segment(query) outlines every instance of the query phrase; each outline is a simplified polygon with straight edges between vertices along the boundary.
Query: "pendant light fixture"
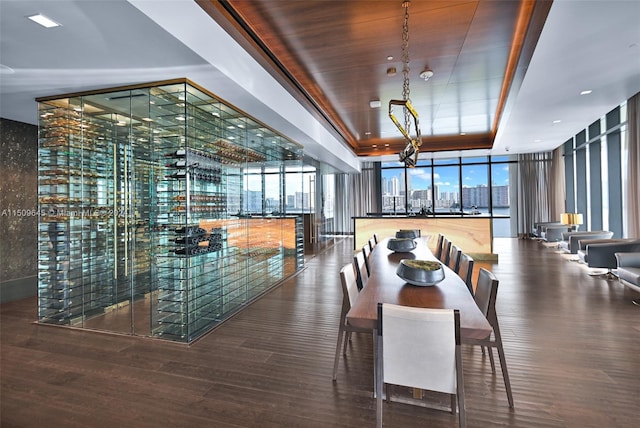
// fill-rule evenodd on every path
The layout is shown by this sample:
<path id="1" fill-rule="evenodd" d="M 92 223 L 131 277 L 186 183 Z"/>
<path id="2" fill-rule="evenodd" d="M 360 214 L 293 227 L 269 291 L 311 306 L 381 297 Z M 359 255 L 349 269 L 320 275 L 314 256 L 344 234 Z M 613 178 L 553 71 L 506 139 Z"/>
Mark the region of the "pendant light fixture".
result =
<path id="1" fill-rule="evenodd" d="M 399 154 L 400 161 L 406 165 L 404 166 L 414 167 L 417 163 L 419 148 L 422 143 L 418 114 L 411 104 L 410 99 L 409 72 L 410 72 L 409 61 L 409 9 L 410 1 L 406 0 L 401 4 L 405 11 L 403 27 L 402 40 L 403 85 L 402 96 L 403 100 L 389 100 L 389 117 L 400 131 L 407 142 L 406 146 Z M 402 106 L 404 115 L 404 126 L 401 124 L 393 113 L 394 106 Z M 414 139 L 411 135 L 411 122 L 413 121 L 416 133 Z"/>

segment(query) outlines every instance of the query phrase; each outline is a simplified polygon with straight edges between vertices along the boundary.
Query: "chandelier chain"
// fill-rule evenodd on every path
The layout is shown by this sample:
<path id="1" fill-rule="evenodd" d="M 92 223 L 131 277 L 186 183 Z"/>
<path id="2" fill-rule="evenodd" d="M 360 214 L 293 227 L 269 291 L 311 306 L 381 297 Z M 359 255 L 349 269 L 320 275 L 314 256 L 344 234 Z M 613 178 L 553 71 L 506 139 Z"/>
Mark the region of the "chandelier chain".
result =
<path id="1" fill-rule="evenodd" d="M 405 9 L 402 39 L 402 51 L 403 73 L 403 90 L 402 92 L 403 100 L 410 100 L 410 88 L 409 84 L 410 78 L 410 68 L 409 64 L 410 60 L 409 53 L 409 6 L 410 2 L 407 0 L 402 5 Z M 410 136 L 411 115 L 407 108 L 404 109 L 405 128 Z"/>

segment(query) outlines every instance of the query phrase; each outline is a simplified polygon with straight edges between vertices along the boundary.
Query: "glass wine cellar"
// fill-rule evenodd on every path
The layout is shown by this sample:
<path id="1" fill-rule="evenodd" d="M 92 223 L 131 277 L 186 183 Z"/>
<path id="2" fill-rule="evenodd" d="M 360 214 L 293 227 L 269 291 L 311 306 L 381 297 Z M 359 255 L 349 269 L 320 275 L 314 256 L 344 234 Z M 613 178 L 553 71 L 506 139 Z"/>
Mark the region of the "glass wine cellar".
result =
<path id="1" fill-rule="evenodd" d="M 286 215 L 286 196 L 302 185 L 302 148 L 186 79 L 39 99 L 39 158 L 38 321 L 44 323 L 154 337 L 189 343 L 304 266 L 302 217 Z M 278 187 L 279 200 L 265 198 L 264 186 Z M 263 191 L 249 190 L 257 184 Z"/>

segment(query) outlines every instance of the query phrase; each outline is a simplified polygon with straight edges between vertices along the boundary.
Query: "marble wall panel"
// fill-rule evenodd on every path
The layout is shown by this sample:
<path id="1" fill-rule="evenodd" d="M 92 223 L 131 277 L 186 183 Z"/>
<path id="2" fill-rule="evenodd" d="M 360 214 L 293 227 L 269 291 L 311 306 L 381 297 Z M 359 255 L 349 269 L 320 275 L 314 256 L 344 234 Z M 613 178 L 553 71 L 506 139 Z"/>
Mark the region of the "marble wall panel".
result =
<path id="1" fill-rule="evenodd" d="M 0 285 L 20 279 L 31 277 L 35 278 L 37 274 L 37 226 L 38 222 L 37 211 L 37 186 L 38 132 L 37 126 L 0 118 Z"/>

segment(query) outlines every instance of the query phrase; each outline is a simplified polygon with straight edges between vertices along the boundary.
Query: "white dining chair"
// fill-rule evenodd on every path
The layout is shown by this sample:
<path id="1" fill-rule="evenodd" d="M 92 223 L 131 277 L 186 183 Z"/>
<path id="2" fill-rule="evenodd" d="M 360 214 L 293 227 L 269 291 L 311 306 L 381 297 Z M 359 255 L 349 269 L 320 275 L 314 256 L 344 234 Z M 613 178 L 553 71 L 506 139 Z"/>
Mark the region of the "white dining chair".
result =
<path id="1" fill-rule="evenodd" d="M 358 251 L 354 256 L 353 266 L 355 270 L 356 276 L 356 281 L 358 289 L 362 290 L 366 284 L 369 277 L 368 270 L 366 264 L 366 260 L 363 251 Z"/>
<path id="2" fill-rule="evenodd" d="M 434 255 L 437 259 L 441 260 L 444 242 L 444 235 L 440 234 L 439 233 Z"/>
<path id="3" fill-rule="evenodd" d="M 461 252 L 459 248 L 455 245 L 452 244 L 450 247 L 450 254 L 449 259 L 447 264 L 450 269 L 457 273 L 458 273 L 460 258 Z"/>
<path id="4" fill-rule="evenodd" d="M 379 303 L 378 308 L 376 382 L 376 415 L 377 427 L 382 427 L 383 417 L 383 386 L 387 384 L 399 385 L 450 394 L 451 398 L 451 410 L 455 415 L 457 403 L 460 427 L 466 427 L 466 417 L 464 399 L 464 388 L 460 338 L 460 324 L 459 311 L 452 309 L 441 309 L 419 308 Z M 386 399 L 390 400 L 391 391 L 387 390 Z"/>
<path id="5" fill-rule="evenodd" d="M 364 261 L 368 277 L 369 276 L 371 275 L 369 262 L 369 258 L 372 250 L 371 250 L 369 245 L 367 244 L 366 244 L 362 247 L 362 251 L 364 256 Z"/>
<path id="6" fill-rule="evenodd" d="M 357 287 L 354 268 L 352 264 L 347 264 L 340 270 L 340 275 L 343 297 L 338 336 L 335 353 L 333 373 L 333 380 L 336 381 L 337 377 L 338 365 L 341 347 L 343 355 L 346 355 L 347 346 L 352 332 L 372 334 L 372 329 L 365 329 L 352 326 L 347 322 L 346 316 L 348 312 L 355 303 L 358 296 L 359 291 Z"/>
<path id="7" fill-rule="evenodd" d="M 373 250 L 377 244 L 377 242 L 374 236 L 373 236 L 369 239 L 368 243 L 370 250 L 373 251 Z"/>
<path id="8" fill-rule="evenodd" d="M 442 263 L 448 266 L 450 257 L 451 243 L 447 238 L 443 238 L 443 247 L 441 255 L 439 259 Z"/>
<path id="9" fill-rule="evenodd" d="M 513 408 L 514 404 L 512 392 L 500 330 L 495 307 L 499 282 L 493 273 L 483 268 L 480 268 L 477 281 L 474 298 L 477 305 L 487 319 L 493 330 L 493 341 L 491 335 L 481 340 L 472 340 L 468 343 L 479 345 L 488 349 L 492 372 L 495 373 L 495 365 L 492 348 L 497 348 L 501 366 L 509 407 Z"/>
<path id="10" fill-rule="evenodd" d="M 461 253 L 460 257 L 458 273 L 460 277 L 465 283 L 472 297 L 474 294 L 472 282 L 472 276 L 474 263 L 474 259 L 466 253 Z"/>

